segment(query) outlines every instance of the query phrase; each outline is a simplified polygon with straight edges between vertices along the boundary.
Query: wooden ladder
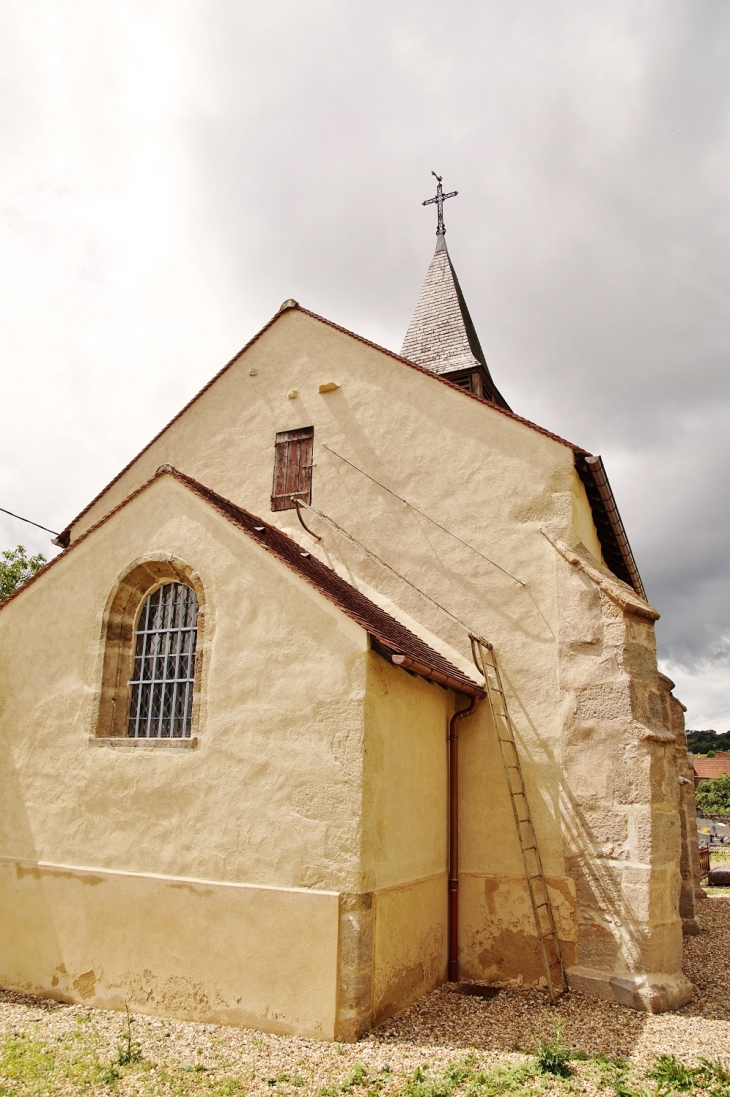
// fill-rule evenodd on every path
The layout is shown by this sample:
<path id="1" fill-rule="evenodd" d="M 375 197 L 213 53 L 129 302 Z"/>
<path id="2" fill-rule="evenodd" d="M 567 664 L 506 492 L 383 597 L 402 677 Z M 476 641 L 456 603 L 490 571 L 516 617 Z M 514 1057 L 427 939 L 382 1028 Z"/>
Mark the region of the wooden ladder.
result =
<path id="1" fill-rule="evenodd" d="M 497 660 L 492 644 L 480 637 L 470 635 L 474 663 L 485 678 L 485 690 L 498 739 L 523 861 L 550 1001 L 554 1003 L 567 986 L 566 976 L 551 903 L 525 787 L 520 759 Z"/>

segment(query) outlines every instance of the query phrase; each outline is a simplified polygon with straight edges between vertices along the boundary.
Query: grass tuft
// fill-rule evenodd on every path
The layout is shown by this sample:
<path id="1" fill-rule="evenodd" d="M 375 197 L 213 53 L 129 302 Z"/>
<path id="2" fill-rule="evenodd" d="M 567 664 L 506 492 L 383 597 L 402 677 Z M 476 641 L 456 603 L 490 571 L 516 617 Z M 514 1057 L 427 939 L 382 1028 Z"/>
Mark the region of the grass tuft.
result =
<path id="1" fill-rule="evenodd" d="M 537 1066 L 542 1073 L 549 1074 L 564 1078 L 572 1076 L 573 1070 L 569 1062 L 573 1056 L 572 1049 L 565 1044 L 564 1037 L 564 1024 L 559 1020 L 555 1020 L 554 1025 L 553 1037 L 549 1039 L 542 1039 L 538 1041 L 536 1051 Z"/>
<path id="2" fill-rule="evenodd" d="M 675 1091 L 692 1090 L 698 1080 L 696 1069 L 690 1068 L 681 1063 L 674 1055 L 663 1054 L 655 1058 L 653 1067 L 648 1073 L 648 1077 L 657 1083 L 657 1089 L 661 1092 L 669 1093 Z"/>
<path id="3" fill-rule="evenodd" d="M 132 1029 L 133 1019 L 129 1011 L 128 1005 L 126 1005 L 126 1018 L 121 1042 L 118 1046 L 117 1053 L 117 1064 L 120 1066 L 125 1066 L 142 1061 L 142 1056 L 141 1045 L 132 1038 Z"/>

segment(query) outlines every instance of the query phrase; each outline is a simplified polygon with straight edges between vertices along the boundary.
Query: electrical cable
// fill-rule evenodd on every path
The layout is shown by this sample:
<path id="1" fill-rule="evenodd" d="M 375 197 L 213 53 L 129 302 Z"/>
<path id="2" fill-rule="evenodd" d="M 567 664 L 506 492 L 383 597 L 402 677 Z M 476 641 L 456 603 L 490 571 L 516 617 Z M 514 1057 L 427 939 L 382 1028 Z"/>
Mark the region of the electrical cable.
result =
<path id="1" fill-rule="evenodd" d="M 349 460 L 324 443 L 320 443 L 325 449 L 386 491 L 437 527 L 455 539 L 461 544 L 469 549 L 523 587 L 527 585 L 473 546 L 466 542 L 451 531 L 426 514 L 413 504 L 379 481 Z"/>
<path id="2" fill-rule="evenodd" d="M 387 570 L 398 579 L 410 587 L 433 607 L 444 615 L 461 629 L 469 636 L 470 640 L 475 639 L 491 648 L 491 644 L 482 638 L 471 628 L 444 607 L 437 602 L 375 553 L 360 542 L 328 516 L 300 499 L 299 504 L 314 514 L 364 553 L 369 558 Z"/>
<path id="3" fill-rule="evenodd" d="M 13 513 L 0 506 L 0 512 L 4 513 L 21 521 L 25 522 L 52 534 L 56 537 L 60 535 L 55 531 L 51 530 L 33 521 Z"/>

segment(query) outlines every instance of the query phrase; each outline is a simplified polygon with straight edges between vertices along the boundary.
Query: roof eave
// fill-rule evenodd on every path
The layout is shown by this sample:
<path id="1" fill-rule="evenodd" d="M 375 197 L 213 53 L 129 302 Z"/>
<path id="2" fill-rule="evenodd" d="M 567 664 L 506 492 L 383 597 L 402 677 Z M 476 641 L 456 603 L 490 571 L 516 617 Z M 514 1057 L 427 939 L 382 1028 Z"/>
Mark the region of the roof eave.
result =
<path id="1" fill-rule="evenodd" d="M 601 457 L 582 453 L 576 453 L 575 460 L 576 469 L 585 487 L 594 518 L 594 522 L 606 565 L 621 579 L 634 589 L 641 598 L 648 599 Z"/>

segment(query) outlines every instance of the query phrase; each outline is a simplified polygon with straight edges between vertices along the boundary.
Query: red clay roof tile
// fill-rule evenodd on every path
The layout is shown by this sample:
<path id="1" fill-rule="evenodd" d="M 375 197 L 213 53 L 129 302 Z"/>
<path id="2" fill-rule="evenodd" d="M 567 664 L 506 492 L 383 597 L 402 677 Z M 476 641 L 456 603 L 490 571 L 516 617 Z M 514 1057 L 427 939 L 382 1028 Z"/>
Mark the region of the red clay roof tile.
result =
<path id="1" fill-rule="evenodd" d="M 714 758 L 691 756 L 695 776 L 702 779 L 709 779 L 727 774 L 730 774 L 730 753 L 726 752 L 718 752 Z"/>

